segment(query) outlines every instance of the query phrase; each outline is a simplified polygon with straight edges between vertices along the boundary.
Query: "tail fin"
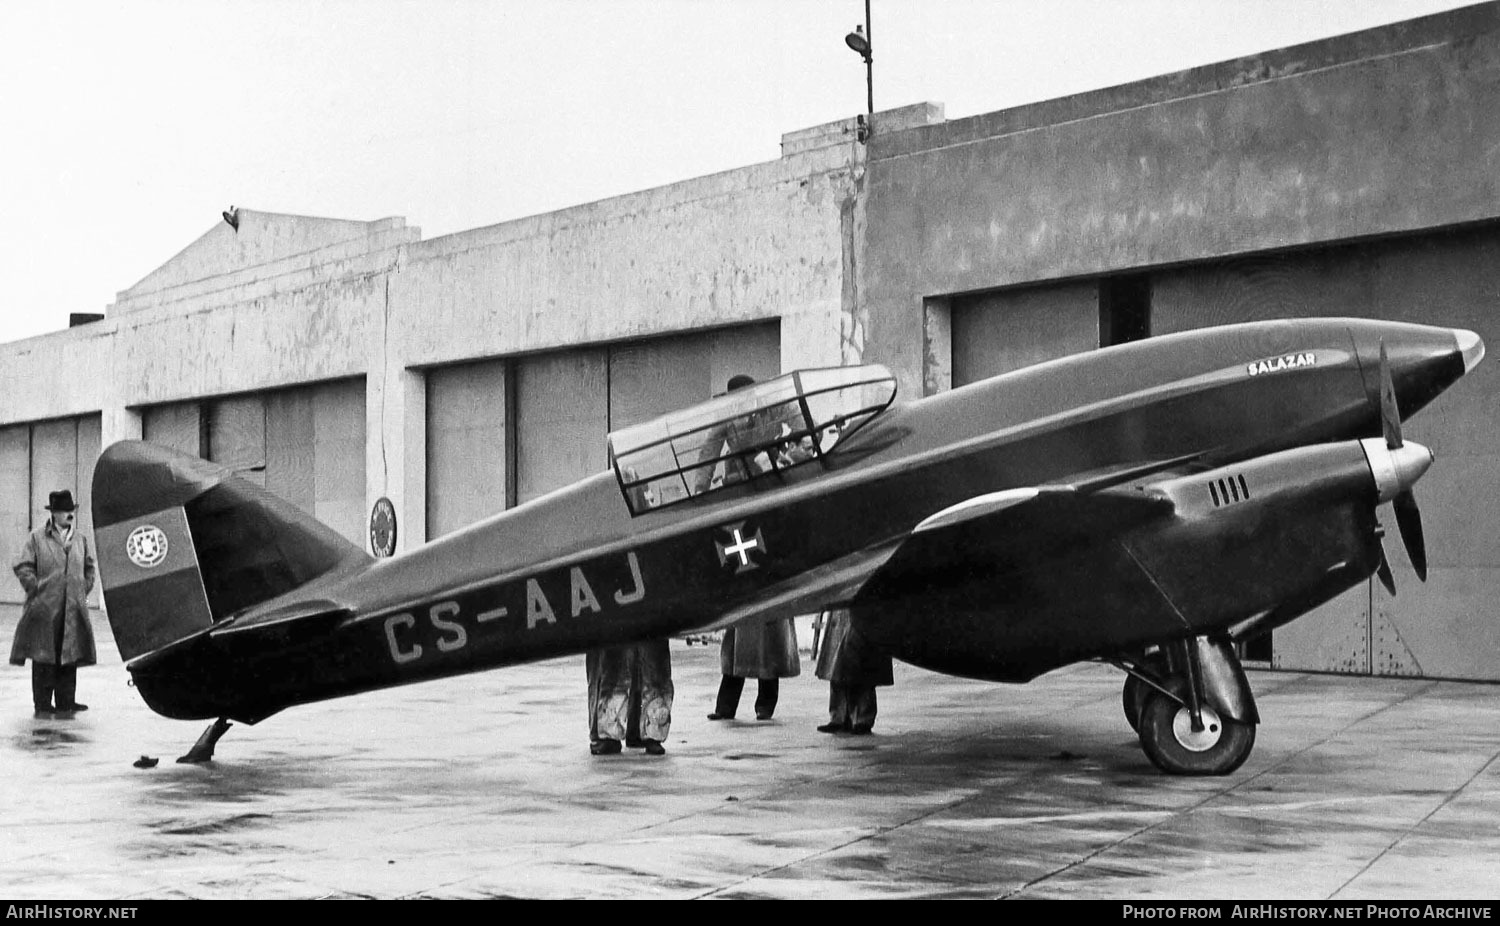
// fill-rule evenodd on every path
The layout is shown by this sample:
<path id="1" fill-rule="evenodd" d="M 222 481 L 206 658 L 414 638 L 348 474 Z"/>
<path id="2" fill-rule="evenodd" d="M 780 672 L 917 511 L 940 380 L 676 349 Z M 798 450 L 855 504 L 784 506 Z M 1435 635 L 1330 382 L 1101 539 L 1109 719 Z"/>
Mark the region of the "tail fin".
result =
<path id="1" fill-rule="evenodd" d="M 319 577 L 369 564 L 371 557 L 332 530 L 289 503 L 215 464 L 150 443 L 123 440 L 103 451 L 95 470 L 92 493 L 94 526 L 106 611 L 122 658 L 128 661 L 204 630 L 242 610 L 292 590 Z"/>

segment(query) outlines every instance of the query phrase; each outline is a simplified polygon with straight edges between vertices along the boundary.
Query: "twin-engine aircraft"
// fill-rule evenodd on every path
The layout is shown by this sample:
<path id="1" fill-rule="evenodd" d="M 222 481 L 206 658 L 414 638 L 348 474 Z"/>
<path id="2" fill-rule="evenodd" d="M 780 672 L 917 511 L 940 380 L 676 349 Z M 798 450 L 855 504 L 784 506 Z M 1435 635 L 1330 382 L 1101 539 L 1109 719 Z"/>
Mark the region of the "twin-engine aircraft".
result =
<path id="1" fill-rule="evenodd" d="M 1103 660 L 1126 671 L 1122 704 L 1149 760 L 1169 774 L 1229 774 L 1251 754 L 1259 716 L 1236 647 L 1377 574 L 1393 589 L 1375 509 L 1390 502 L 1416 572 L 1425 579 L 1426 550 L 1412 488 L 1433 460 L 1427 448 L 1402 439 L 1401 423 L 1479 363 L 1485 346 L 1473 331 L 1357 319 L 1301 319 L 1234 325 L 1167 335 L 1048 362 L 923 399 L 895 404 L 895 379 L 879 365 L 798 371 L 608 435 L 609 470 L 391 559 L 376 560 L 289 503 L 213 464 L 144 442 L 120 441 L 102 454 L 93 483 L 93 512 L 108 618 L 134 684 L 152 710 L 173 719 L 216 719 L 181 761 L 206 761 L 231 720 L 253 724 L 294 705 L 607 646 L 847 607 L 860 644 L 937 672 L 1017 684 L 1076 661 Z"/>

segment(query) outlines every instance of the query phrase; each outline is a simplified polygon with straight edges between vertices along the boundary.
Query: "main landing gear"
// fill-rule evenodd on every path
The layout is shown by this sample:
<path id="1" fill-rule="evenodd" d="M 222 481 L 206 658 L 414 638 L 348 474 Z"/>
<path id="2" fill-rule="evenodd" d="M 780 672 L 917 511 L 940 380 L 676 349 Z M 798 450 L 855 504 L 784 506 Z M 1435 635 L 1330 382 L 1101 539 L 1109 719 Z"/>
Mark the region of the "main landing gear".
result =
<path id="1" fill-rule="evenodd" d="M 1147 757 L 1165 773 L 1187 775 L 1226 775 L 1238 768 L 1248 757 L 1254 745 L 1258 716 L 1247 679 L 1229 640 L 1199 637 L 1174 642 L 1115 663 L 1128 673 L 1121 696 L 1126 719 L 1138 735 Z"/>

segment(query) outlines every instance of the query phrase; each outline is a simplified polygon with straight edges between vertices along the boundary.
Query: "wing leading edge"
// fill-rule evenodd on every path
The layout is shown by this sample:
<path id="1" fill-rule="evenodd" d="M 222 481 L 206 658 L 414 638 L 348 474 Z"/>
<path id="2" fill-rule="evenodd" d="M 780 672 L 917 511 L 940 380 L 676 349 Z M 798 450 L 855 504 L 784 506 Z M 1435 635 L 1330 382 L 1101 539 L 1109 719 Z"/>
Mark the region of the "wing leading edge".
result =
<path id="1" fill-rule="evenodd" d="M 912 589 L 954 573 L 983 569 L 1005 569 L 1006 563 L 1034 556 L 1039 550 L 1054 549 L 1085 539 L 1099 541 L 1153 518 L 1169 515 L 1176 509 L 1170 498 L 1132 488 L 1082 489 L 1068 484 L 1016 488 L 976 496 L 932 514 L 903 536 L 841 558 L 764 591 L 758 597 L 723 614 L 702 630 L 711 631 L 754 621 L 766 622 L 816 612 L 827 607 Z"/>

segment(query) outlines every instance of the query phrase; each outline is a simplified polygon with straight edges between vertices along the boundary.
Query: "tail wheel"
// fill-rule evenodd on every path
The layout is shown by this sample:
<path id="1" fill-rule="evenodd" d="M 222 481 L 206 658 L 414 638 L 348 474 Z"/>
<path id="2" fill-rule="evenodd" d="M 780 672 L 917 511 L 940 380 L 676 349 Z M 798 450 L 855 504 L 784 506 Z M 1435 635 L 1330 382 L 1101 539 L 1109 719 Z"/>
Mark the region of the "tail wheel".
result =
<path id="1" fill-rule="evenodd" d="M 1192 775 L 1226 775 L 1237 769 L 1248 757 L 1254 745 L 1256 729 L 1254 724 L 1241 722 L 1222 716 L 1209 705 L 1203 705 L 1201 712 L 1204 730 L 1192 730 L 1191 714 L 1185 705 L 1155 690 L 1147 693 L 1140 715 L 1138 732 L 1144 752 L 1158 768 L 1169 774 Z"/>

